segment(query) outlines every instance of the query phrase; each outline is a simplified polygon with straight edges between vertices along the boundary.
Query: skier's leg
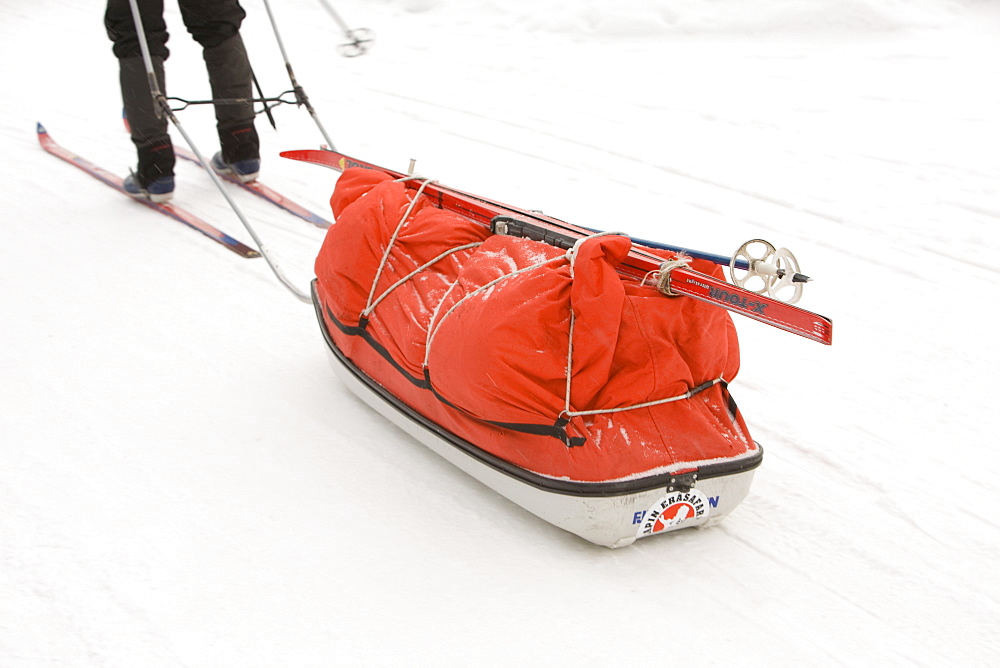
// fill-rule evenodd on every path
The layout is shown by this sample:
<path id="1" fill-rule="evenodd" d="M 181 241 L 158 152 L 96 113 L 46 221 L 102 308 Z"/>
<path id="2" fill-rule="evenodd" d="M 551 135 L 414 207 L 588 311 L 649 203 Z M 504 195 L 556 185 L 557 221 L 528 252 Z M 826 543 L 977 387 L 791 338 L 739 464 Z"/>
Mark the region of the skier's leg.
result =
<path id="1" fill-rule="evenodd" d="M 109 0 L 105 16 L 105 25 L 109 36 L 114 43 L 113 50 L 119 61 L 122 99 L 132 138 L 138 154 L 138 166 L 136 174 L 138 189 L 145 190 L 158 181 L 154 189 L 167 196 L 158 199 L 168 199 L 173 190 L 173 174 L 175 159 L 166 117 L 156 115 L 145 64 L 142 57 L 138 36 L 128 0 Z M 168 35 L 162 13 L 162 0 L 139 0 L 139 7 L 155 75 L 161 92 L 165 92 L 164 60 L 170 55 L 166 45 Z"/>
<path id="2" fill-rule="evenodd" d="M 164 116 L 157 117 L 152 99 L 145 64 L 141 57 L 119 59 L 122 95 L 126 118 L 129 125 L 132 140 L 136 147 L 138 156 L 137 174 L 140 186 L 145 189 L 153 182 L 164 177 L 172 177 L 174 173 L 175 158 L 172 143 L 168 133 L 168 119 Z M 163 59 L 153 57 L 152 61 L 155 74 L 162 90 L 165 81 Z"/>
<path id="3" fill-rule="evenodd" d="M 112 40 L 114 56 L 124 58 L 141 56 L 141 49 L 129 0 L 108 0 L 104 21 L 108 36 Z M 170 55 L 166 46 L 169 36 L 163 16 L 163 0 L 138 0 L 139 13 L 144 29 L 147 43 L 151 55 L 165 60 Z"/>
<path id="4" fill-rule="evenodd" d="M 259 140 L 254 123 L 252 74 L 241 36 L 237 34 L 217 46 L 203 49 L 214 99 L 234 101 L 227 104 L 217 104 L 215 108 L 218 132 L 224 162 L 228 164 L 246 160 L 259 160 Z"/>
<path id="5" fill-rule="evenodd" d="M 201 45 L 213 95 L 221 153 L 213 162 L 219 170 L 233 172 L 244 181 L 253 180 L 259 171 L 259 139 L 254 123 L 252 71 L 239 29 L 245 13 L 237 0 L 220 0 L 206 1 L 180 0 L 180 6 L 188 30 Z"/>

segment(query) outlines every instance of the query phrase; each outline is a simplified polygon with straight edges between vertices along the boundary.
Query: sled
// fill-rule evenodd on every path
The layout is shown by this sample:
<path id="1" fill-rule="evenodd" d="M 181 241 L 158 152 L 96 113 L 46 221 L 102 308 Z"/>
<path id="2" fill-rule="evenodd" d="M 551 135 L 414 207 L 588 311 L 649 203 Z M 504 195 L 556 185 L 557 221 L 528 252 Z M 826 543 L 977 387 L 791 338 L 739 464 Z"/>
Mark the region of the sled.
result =
<path id="1" fill-rule="evenodd" d="M 635 279 L 621 268 L 638 246 L 621 234 L 584 234 L 566 250 L 566 230 L 553 230 L 559 244 L 499 233 L 479 220 L 442 207 L 440 199 L 426 196 L 427 181 L 403 179 L 375 170 L 354 168 L 341 175 L 331 200 L 335 220 L 317 257 L 311 297 L 335 374 L 368 405 L 464 472 L 545 521 L 596 544 L 617 549 L 644 537 L 718 523 L 744 500 L 763 456 L 727 389 L 739 365 L 737 336 L 728 312 L 701 300 L 663 295 L 654 284 Z M 721 270 L 710 262 L 693 260 L 691 267 L 721 278 Z M 669 262 L 672 254 L 661 249 L 640 248 Z"/>
<path id="2" fill-rule="evenodd" d="M 334 373 L 355 395 L 388 420 L 462 471 L 543 520 L 595 544 L 612 548 L 628 546 L 638 538 L 690 527 L 704 528 L 718 523 L 741 503 L 749 493 L 755 469 L 762 463 L 763 450 L 756 444 L 744 457 L 627 480 L 602 482 L 583 482 L 543 476 L 505 461 L 442 427 L 401 401 L 351 362 L 337 345 L 324 321 L 321 302 L 314 290 L 314 303 Z"/>

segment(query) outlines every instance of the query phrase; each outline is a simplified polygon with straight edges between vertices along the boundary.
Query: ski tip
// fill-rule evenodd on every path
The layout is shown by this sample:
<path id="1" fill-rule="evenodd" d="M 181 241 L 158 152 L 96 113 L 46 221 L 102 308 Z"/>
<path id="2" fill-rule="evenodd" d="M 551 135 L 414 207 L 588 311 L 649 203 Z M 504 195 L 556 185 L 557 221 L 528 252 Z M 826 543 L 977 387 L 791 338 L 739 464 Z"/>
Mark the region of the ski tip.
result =
<path id="1" fill-rule="evenodd" d="M 45 128 L 40 122 L 36 122 L 36 130 L 37 134 L 47 134 L 47 130 Z"/>
<path id="2" fill-rule="evenodd" d="M 351 167 L 366 167 L 371 168 L 372 166 L 349 158 L 341 154 L 332 151 L 321 149 L 306 149 L 302 150 L 296 150 L 284 151 L 280 153 L 281 157 L 324 166 L 342 172 Z"/>

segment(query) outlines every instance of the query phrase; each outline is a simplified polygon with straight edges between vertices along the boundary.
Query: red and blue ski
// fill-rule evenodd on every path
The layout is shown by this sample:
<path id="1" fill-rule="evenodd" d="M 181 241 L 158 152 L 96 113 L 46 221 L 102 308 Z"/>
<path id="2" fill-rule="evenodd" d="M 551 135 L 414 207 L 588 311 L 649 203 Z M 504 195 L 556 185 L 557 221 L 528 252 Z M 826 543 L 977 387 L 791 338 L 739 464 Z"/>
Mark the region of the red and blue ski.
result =
<path id="1" fill-rule="evenodd" d="M 193 214 L 171 203 L 155 203 L 150 200 L 133 196 L 124 189 L 122 178 L 81 157 L 58 144 L 41 124 L 37 123 L 38 140 L 44 150 L 90 174 L 91 176 L 140 203 L 196 230 L 242 257 L 251 258 L 260 256 L 259 251 L 241 242 Z"/>

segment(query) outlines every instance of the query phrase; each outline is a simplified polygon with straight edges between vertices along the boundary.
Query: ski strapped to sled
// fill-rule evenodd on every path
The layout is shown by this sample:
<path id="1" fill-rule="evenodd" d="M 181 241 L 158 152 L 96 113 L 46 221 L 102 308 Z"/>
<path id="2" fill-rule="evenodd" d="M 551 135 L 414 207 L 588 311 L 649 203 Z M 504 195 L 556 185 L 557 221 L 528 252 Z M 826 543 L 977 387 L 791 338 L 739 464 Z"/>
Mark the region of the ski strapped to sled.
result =
<path id="1" fill-rule="evenodd" d="M 235 253 L 246 258 L 259 257 L 259 252 L 227 234 L 195 215 L 171 203 L 155 203 L 148 199 L 133 196 L 124 189 L 122 177 L 112 173 L 81 157 L 58 144 L 39 122 L 37 128 L 38 139 L 43 149 L 49 153 L 79 168 L 98 180 L 115 189 L 136 201 L 200 232 Z"/>
<path id="2" fill-rule="evenodd" d="M 682 262 L 669 262 L 635 240 L 632 249 L 621 267 L 624 273 L 640 281 L 656 274 L 662 291 L 672 295 L 682 295 L 703 301 L 826 345 L 832 344 L 832 321 L 825 317 L 691 269 Z M 593 235 L 594 231 L 541 214 L 484 198 L 388 169 L 330 150 L 308 149 L 282 152 L 283 157 L 320 165 L 340 171 L 355 167 L 379 170 L 397 179 L 412 179 L 412 189 L 423 187 L 423 195 L 431 198 L 438 207 L 458 213 L 489 226 L 497 233 L 511 234 L 571 247 L 578 239 Z M 494 227 L 493 222 L 499 217 L 502 225 Z"/>

